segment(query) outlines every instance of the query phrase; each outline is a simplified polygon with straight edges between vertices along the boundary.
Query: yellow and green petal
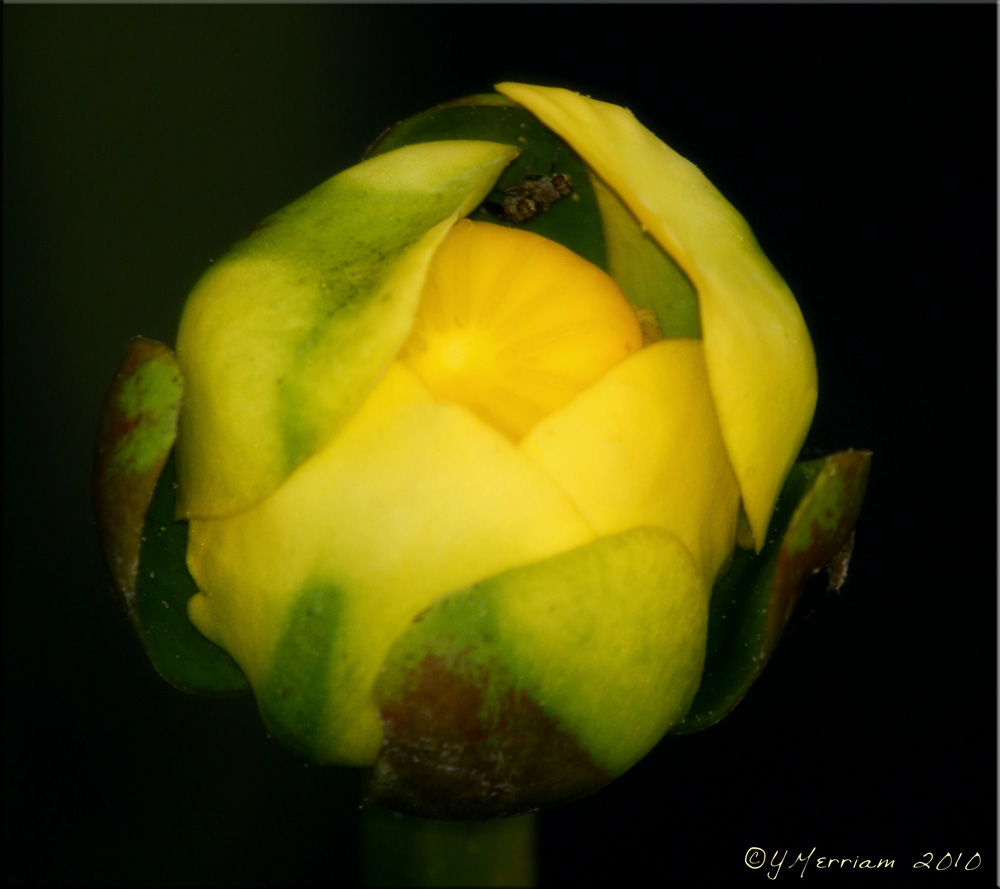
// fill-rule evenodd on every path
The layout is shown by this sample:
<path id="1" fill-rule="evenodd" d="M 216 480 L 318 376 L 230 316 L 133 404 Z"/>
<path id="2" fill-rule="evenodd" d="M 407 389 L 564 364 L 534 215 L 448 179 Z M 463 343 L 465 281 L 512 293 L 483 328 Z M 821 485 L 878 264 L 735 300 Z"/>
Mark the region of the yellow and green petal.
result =
<path id="1" fill-rule="evenodd" d="M 408 146 L 370 160 L 336 176 L 259 225 L 206 274 L 189 297 L 180 328 L 177 353 L 187 383 L 178 443 L 179 513 L 186 518 L 230 516 L 262 500 L 337 432 L 363 401 L 408 336 L 430 258 L 453 223 L 480 203 L 517 149 L 495 143 L 448 141 Z"/>
<path id="2" fill-rule="evenodd" d="M 416 615 L 439 596 L 523 564 L 534 562 L 593 540 L 594 531 L 554 483 L 522 457 L 513 442 L 461 406 L 438 403 L 407 366 L 396 361 L 342 432 L 257 507 L 225 520 L 191 521 L 188 563 L 201 591 L 188 608 L 192 620 L 207 636 L 230 652 L 246 673 L 272 726 L 281 719 L 275 712 L 290 705 L 279 689 L 298 688 L 297 694 L 320 696 L 321 706 L 310 700 L 298 709 L 322 714 L 322 720 L 296 742 L 313 760 L 363 765 L 373 762 L 382 736 L 370 690 L 392 643 Z M 329 630 L 317 635 L 300 627 L 320 619 L 301 615 L 310 609 L 331 619 Z M 287 680 L 283 674 L 308 675 L 309 682 Z M 311 596 L 314 606 L 300 605 Z"/>
<path id="3" fill-rule="evenodd" d="M 604 539 L 541 562 L 516 569 L 439 600 L 408 627 L 392 650 L 374 692 L 385 729 L 385 739 L 368 794 L 373 800 L 415 815 L 434 818 L 488 818 L 519 813 L 591 793 L 636 763 L 686 712 L 698 686 L 704 653 L 707 597 L 699 569 L 679 541 L 661 531 L 644 527 Z"/>
<path id="4" fill-rule="evenodd" d="M 777 493 L 803 441 L 812 419 L 816 396 L 816 370 L 811 342 L 799 309 L 787 286 L 761 251 L 746 222 L 694 165 L 677 154 L 640 124 L 628 110 L 562 89 L 503 83 L 496 90 L 526 107 L 573 146 L 597 176 L 615 193 L 686 274 L 697 292 L 708 373 L 723 435 L 758 549 L 762 546 Z"/>

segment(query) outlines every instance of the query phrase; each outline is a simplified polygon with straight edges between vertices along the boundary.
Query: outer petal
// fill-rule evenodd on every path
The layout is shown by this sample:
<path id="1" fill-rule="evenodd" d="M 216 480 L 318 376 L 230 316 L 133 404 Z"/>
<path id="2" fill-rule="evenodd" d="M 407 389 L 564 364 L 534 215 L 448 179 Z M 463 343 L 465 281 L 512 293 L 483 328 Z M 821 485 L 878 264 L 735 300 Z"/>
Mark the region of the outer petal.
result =
<path id="1" fill-rule="evenodd" d="M 188 611 L 199 630 L 231 653 L 250 679 L 270 730 L 312 761 L 372 764 L 382 732 L 370 691 L 391 645 L 417 613 L 439 596 L 521 564 L 537 561 L 594 539 L 593 531 L 555 485 L 520 455 L 512 442 L 461 407 L 436 402 L 412 371 L 397 361 L 341 433 L 257 507 L 226 520 L 191 521 L 188 563 L 202 593 L 192 599 Z"/>
<path id="2" fill-rule="evenodd" d="M 429 261 L 450 226 L 481 202 L 505 165 L 518 153 L 514 148 L 489 142 L 455 141 L 409 146 L 367 161 L 335 177 L 264 222 L 205 275 L 190 296 L 180 327 L 177 355 L 187 383 L 178 440 L 179 513 L 187 518 L 231 515 L 260 501 L 329 440 L 358 407 L 407 338 Z"/>
<path id="3" fill-rule="evenodd" d="M 375 800 L 411 813 L 431 818 L 470 818 L 509 815 L 591 793 L 636 763 L 687 710 L 699 682 L 704 652 L 708 598 L 698 569 L 683 545 L 661 530 L 642 528 L 597 541 L 545 561 L 519 568 L 437 601 L 411 625 L 392 650 L 374 691 L 387 732 L 369 793 Z"/>
<path id="4" fill-rule="evenodd" d="M 571 145 L 609 187 L 615 192 L 690 278 L 698 294 L 708 372 L 726 446 L 742 492 L 744 505 L 759 549 L 763 543 L 777 493 L 809 429 L 816 400 L 815 361 L 810 339 L 799 309 L 787 286 L 761 251 L 745 221 L 694 165 L 680 156 L 641 125 L 628 110 L 562 89 L 503 83 L 496 90 L 525 106 Z"/>

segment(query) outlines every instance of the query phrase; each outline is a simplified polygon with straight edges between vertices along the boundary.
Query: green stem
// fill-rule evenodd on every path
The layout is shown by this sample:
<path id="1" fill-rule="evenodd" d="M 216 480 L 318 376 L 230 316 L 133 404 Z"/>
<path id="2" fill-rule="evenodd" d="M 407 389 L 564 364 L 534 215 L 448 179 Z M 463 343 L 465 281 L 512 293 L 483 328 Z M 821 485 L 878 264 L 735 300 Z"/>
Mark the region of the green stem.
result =
<path id="1" fill-rule="evenodd" d="M 536 871 L 535 861 L 537 815 L 486 821 L 433 821 L 406 816 L 375 806 L 367 806 L 362 813 L 363 825 L 362 848 L 365 883 L 369 886 L 409 886 L 530 887 L 535 885 Z"/>

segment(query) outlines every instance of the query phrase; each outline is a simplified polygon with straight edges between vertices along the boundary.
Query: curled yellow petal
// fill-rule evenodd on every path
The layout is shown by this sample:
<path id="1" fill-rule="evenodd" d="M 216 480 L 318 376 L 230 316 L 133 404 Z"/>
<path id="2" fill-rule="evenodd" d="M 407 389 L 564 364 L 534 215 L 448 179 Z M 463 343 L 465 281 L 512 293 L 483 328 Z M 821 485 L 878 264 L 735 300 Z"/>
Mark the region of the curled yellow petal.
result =
<path id="1" fill-rule="evenodd" d="M 561 89 L 503 82 L 495 89 L 527 108 L 575 149 L 590 167 L 617 195 L 688 276 L 697 291 L 708 374 L 723 436 L 758 548 L 763 545 L 769 520 L 781 484 L 798 453 L 812 419 L 816 396 L 815 360 L 809 335 L 794 296 L 760 249 L 744 219 L 694 165 L 677 154 L 643 126 L 626 109 Z"/>
<path id="2" fill-rule="evenodd" d="M 509 146 L 479 141 L 443 141 L 403 147 L 343 171 L 262 223 L 205 274 L 188 299 L 178 335 L 177 356 L 186 380 L 177 451 L 179 480 L 178 510 L 181 517 L 201 518 L 229 516 L 262 500 L 335 434 L 363 401 L 408 337 L 430 259 L 451 226 L 479 203 L 517 150 Z"/>

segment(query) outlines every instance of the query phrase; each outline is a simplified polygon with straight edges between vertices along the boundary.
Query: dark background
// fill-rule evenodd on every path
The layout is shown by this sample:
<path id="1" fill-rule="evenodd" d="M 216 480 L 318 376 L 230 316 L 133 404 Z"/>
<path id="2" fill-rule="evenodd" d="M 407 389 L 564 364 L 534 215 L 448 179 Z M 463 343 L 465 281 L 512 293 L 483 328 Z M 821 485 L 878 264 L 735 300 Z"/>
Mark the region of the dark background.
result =
<path id="1" fill-rule="evenodd" d="M 806 882 L 833 885 L 984 886 L 995 880 L 996 374 L 996 8 L 985 6 L 513 6 L 4 7 L 4 694 L 4 875 L 20 885 L 350 885 L 356 882 L 358 773 L 304 767 L 267 742 L 251 701 L 185 697 L 156 677 L 107 589 L 89 510 L 89 477 L 96 412 L 128 338 L 140 333 L 172 344 L 183 297 L 208 262 L 254 222 L 355 161 L 385 126 L 437 102 L 488 88 L 502 78 L 570 87 L 630 107 L 646 125 L 698 165 L 747 218 L 796 294 L 816 342 L 821 397 L 806 457 L 854 446 L 874 450 L 872 477 L 847 584 L 839 594 L 810 586 L 791 629 L 758 683 L 729 719 L 699 735 L 666 738 L 647 759 L 600 794 L 543 815 L 541 873 L 544 885 L 605 885 L 612 878 L 700 885 L 771 883 L 743 863 L 750 846 L 789 855 L 781 880 L 797 854 L 896 860 L 894 872 L 807 870 Z M 926 853 L 983 857 L 978 872 L 913 870 Z"/>

